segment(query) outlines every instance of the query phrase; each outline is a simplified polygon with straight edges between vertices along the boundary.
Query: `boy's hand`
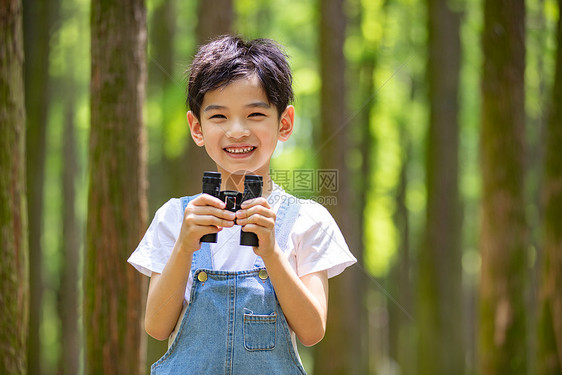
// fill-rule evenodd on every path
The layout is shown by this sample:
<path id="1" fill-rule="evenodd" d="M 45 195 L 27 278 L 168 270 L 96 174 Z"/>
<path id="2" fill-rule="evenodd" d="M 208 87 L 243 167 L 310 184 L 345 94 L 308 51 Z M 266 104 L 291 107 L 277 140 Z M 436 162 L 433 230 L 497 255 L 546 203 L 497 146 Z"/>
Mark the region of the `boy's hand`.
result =
<path id="1" fill-rule="evenodd" d="M 257 235 L 259 242 L 259 247 L 254 247 L 254 252 L 262 258 L 273 253 L 275 249 L 275 225 L 276 215 L 265 198 L 261 197 L 243 202 L 241 206 L 242 209 L 236 212 L 237 224 L 242 226 L 242 230 L 246 232 L 251 232 Z"/>
<path id="2" fill-rule="evenodd" d="M 200 249 L 200 240 L 203 235 L 211 233 L 216 233 L 222 230 L 223 227 L 232 227 L 234 224 L 235 214 L 225 209 L 225 203 L 210 195 L 206 194 L 202 194 L 189 202 L 185 210 L 182 225 L 178 239 L 183 250 L 192 253 Z"/>

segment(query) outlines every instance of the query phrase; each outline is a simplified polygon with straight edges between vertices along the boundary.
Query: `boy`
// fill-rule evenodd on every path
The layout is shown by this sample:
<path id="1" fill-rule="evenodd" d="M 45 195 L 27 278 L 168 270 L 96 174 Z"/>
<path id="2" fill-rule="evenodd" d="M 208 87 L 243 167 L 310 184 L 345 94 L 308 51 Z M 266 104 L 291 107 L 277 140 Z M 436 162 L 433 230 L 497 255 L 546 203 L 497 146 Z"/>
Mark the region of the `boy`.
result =
<path id="1" fill-rule="evenodd" d="M 269 176 L 270 160 L 278 141 L 286 141 L 293 131 L 294 109 L 290 104 L 293 98 L 291 73 L 285 55 L 273 41 L 261 39 L 245 42 L 239 38 L 226 36 L 201 47 L 191 66 L 188 87 L 188 121 L 192 138 L 199 147 L 204 146 L 222 176 L 221 190 L 243 190 L 244 176 L 250 174 L 263 176 L 264 186 L 263 196 L 246 202 L 236 214 L 225 209 L 225 203 L 207 194 L 171 200 L 159 209 L 147 233 L 128 261 L 151 278 L 146 309 L 145 328 L 150 335 L 161 340 L 171 337 L 170 349 L 152 368 L 153 373 L 246 373 L 305 374 L 296 350 L 295 334 L 304 345 L 314 345 L 323 338 L 326 327 L 328 291 L 328 278 L 338 274 L 356 261 L 332 218 L 323 207 L 310 201 L 300 202 L 273 183 Z M 238 244 L 241 229 L 257 234 L 259 246 L 249 247 Z M 210 245 L 199 241 L 204 234 L 219 232 L 218 243 Z"/>

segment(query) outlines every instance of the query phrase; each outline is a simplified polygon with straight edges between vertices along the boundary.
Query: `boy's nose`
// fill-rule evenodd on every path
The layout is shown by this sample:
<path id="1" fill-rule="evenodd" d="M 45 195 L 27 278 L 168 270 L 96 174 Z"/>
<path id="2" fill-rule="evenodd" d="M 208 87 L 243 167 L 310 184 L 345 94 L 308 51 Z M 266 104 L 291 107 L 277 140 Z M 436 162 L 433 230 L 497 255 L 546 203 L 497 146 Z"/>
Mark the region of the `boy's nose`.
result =
<path id="1" fill-rule="evenodd" d="M 230 138 L 239 138 L 250 135 L 250 131 L 245 125 L 242 121 L 237 121 L 235 120 L 227 127 L 226 132 L 226 136 Z"/>

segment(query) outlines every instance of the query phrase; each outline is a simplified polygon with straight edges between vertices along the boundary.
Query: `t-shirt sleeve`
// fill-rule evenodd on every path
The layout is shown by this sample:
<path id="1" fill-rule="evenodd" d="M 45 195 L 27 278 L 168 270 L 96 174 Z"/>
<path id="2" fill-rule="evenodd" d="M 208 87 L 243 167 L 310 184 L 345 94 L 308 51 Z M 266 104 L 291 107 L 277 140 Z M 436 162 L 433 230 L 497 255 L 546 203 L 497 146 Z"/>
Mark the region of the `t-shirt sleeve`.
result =
<path id="1" fill-rule="evenodd" d="M 319 204 L 312 201 L 303 201 L 300 211 L 293 228 L 292 239 L 295 246 L 297 273 L 299 277 L 312 273 L 326 270 L 329 278 L 336 276 L 342 272 L 348 267 L 357 261 L 350 251 L 346 242 L 340 230 L 335 221 L 326 208 Z"/>
<path id="2" fill-rule="evenodd" d="M 127 261 L 140 272 L 150 277 L 154 271 L 161 274 L 171 254 L 181 227 L 183 213 L 181 211 L 181 201 L 176 198 L 172 198 L 161 207 L 157 211 L 148 229 L 137 247 Z"/>

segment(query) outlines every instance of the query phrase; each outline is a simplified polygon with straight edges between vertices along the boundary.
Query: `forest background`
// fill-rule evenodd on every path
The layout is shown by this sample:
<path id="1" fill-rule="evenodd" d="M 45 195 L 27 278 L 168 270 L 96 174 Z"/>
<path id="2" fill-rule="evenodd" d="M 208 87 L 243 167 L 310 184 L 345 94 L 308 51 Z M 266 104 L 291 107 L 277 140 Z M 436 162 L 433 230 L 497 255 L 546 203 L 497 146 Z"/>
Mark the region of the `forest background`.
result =
<path id="1" fill-rule="evenodd" d="M 158 207 L 170 198 L 199 193 L 202 171 L 214 167 L 190 139 L 185 117 L 185 72 L 199 44 L 218 34 L 233 33 L 249 38 L 270 37 L 285 45 L 294 74 L 296 125 L 291 141 L 279 145 L 272 162 L 272 177 L 290 193 L 323 202 L 336 219 L 359 263 L 330 282 L 330 313 L 327 336 L 317 347 L 300 349 L 306 370 L 315 374 L 562 374 L 562 155 L 558 150 L 562 137 L 562 77 L 560 0 L 298 0 L 265 1 L 93 0 L 5 0 L 1 6 L 0 172 L 2 257 L 0 373 L 60 374 L 143 373 L 166 351 L 166 343 L 148 338 L 141 326 L 147 279 L 125 264 Z"/>

